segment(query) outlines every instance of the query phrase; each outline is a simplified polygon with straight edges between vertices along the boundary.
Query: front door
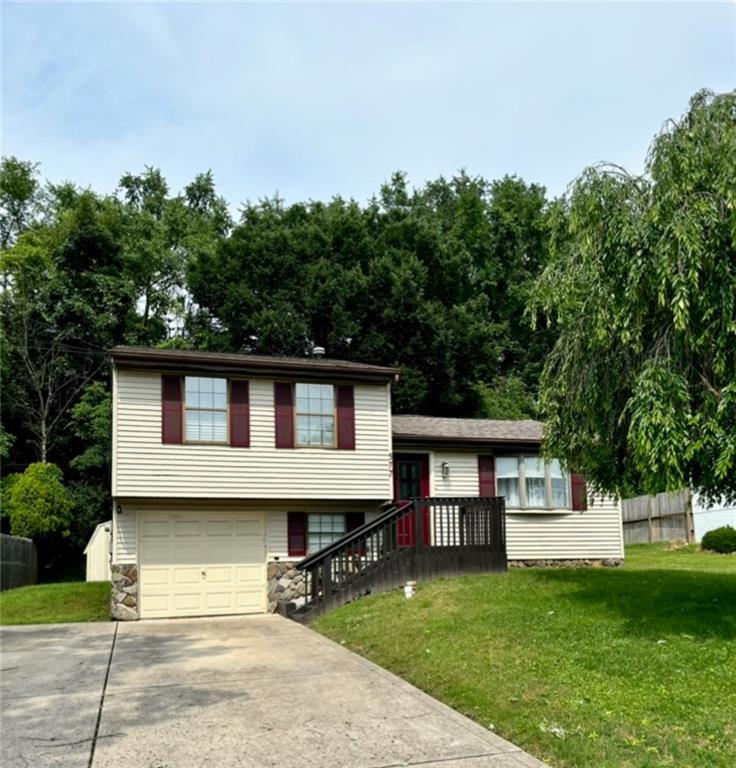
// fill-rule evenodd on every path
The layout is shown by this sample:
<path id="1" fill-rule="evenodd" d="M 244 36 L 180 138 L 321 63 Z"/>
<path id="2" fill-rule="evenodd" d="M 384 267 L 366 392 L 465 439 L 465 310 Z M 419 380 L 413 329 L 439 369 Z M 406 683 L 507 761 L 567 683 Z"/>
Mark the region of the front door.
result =
<path id="1" fill-rule="evenodd" d="M 407 501 L 413 498 L 429 496 L 429 457 L 425 454 L 394 454 L 394 495 L 396 501 Z M 398 522 L 398 540 L 400 546 L 414 546 L 416 538 L 415 533 L 414 513 L 412 512 L 401 518 Z M 423 529 L 423 541 L 426 546 L 430 544 L 429 508 L 423 505 L 422 509 Z"/>

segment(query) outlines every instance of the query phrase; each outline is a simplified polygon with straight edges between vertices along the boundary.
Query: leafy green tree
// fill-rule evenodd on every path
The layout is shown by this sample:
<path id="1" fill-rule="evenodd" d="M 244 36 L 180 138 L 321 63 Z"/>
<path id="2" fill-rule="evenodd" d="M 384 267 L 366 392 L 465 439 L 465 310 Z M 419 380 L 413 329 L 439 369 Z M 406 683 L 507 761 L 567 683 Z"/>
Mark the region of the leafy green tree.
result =
<path id="1" fill-rule="evenodd" d="M 10 156 L 0 159 L 0 249 L 4 250 L 10 247 L 21 233 L 30 227 L 38 214 L 40 203 L 40 186 L 38 180 L 37 164 L 20 160 Z"/>
<path id="2" fill-rule="evenodd" d="M 480 416 L 492 419 L 531 419 L 536 417 L 536 406 L 529 394 L 523 380 L 516 376 L 503 376 L 498 378 L 490 384 L 478 383 L 478 388 L 481 401 Z"/>
<path id="3" fill-rule="evenodd" d="M 30 465 L 12 484 L 8 492 L 10 529 L 12 535 L 22 536 L 32 538 L 45 537 L 57 532 L 68 535 L 74 503 L 64 484 L 61 470 L 54 464 L 35 463 Z"/>
<path id="4" fill-rule="evenodd" d="M 11 278 L 12 288 L 2 293 L 0 301 L 4 323 L 4 338 L 8 359 L 2 368 L 6 383 L 9 377 L 16 399 L 13 407 L 20 415 L 36 458 L 45 464 L 63 430 L 70 408 L 87 385 L 106 370 L 106 349 L 125 338 L 125 329 L 135 311 L 134 286 L 126 274 L 119 244 L 119 218 L 111 205 L 86 193 L 79 197 L 74 208 L 65 212 L 58 221 L 34 228 L 21 235 L 14 247 L 3 254 L 3 269 Z"/>
<path id="5" fill-rule="evenodd" d="M 644 177 L 634 177 L 617 167 L 603 166 L 585 170 L 553 212 L 552 258 L 535 290 L 535 307 L 556 321 L 561 335 L 547 361 L 541 385 L 541 407 L 547 418 L 545 450 L 563 457 L 604 490 L 652 493 L 689 484 L 709 499 L 721 495 L 736 499 L 736 92 L 715 95 L 704 90 L 694 96 L 683 119 L 668 124 L 652 143 Z"/>
<path id="6" fill-rule="evenodd" d="M 70 483 L 70 491 L 75 507 L 71 536 L 72 541 L 81 548 L 85 545 L 91 532 L 97 524 L 109 518 L 111 514 L 111 501 L 110 486 L 111 464 L 112 414 L 111 394 L 105 382 L 94 382 L 85 389 L 76 405 L 71 410 L 70 427 L 82 451 L 69 462 L 70 469 L 75 477 Z"/>
<path id="7" fill-rule="evenodd" d="M 401 412 L 414 411 L 452 415 L 474 415 L 482 405 L 478 384 L 510 373 L 521 377 L 531 394 L 535 392 L 542 359 L 552 344 L 554 330 L 532 335 L 525 307 L 530 289 L 547 256 L 547 204 L 543 189 L 511 177 L 492 184 L 463 173 L 449 180 L 440 178 L 419 189 L 410 189 L 404 174 L 396 173 L 366 206 L 336 198 L 330 202 L 286 205 L 278 197 L 245 206 L 239 225 L 215 248 L 188 261 L 188 284 L 196 307 L 186 327 L 194 346 L 275 354 L 305 355 L 316 345 L 324 346 L 330 356 L 398 366 L 403 373 L 394 393 L 394 407 Z"/>

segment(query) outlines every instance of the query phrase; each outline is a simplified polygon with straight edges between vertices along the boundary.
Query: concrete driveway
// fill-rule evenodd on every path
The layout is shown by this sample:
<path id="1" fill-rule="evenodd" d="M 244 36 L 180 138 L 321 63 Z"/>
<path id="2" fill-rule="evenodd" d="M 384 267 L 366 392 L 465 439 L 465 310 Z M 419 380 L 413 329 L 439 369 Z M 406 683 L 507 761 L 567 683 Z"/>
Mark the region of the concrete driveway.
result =
<path id="1" fill-rule="evenodd" d="M 114 624 L 56 625 L 2 628 L 2 765 L 7 767 L 120 768 L 216 768 L 277 766 L 381 768 L 410 765 L 435 766 L 443 768 L 544 768 L 544 764 L 396 677 L 304 627 L 276 616 L 156 621 Z"/>

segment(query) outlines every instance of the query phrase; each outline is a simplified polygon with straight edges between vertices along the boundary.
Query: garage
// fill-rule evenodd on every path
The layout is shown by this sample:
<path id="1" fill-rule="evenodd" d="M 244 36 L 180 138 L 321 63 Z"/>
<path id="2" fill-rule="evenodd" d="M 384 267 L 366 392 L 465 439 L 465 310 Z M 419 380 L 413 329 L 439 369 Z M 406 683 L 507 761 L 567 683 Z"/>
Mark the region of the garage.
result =
<path id="1" fill-rule="evenodd" d="M 140 513 L 138 521 L 139 583 L 139 609 L 141 618 L 155 618 L 255 613 L 263 613 L 266 607 L 265 533 L 263 516 L 251 513 L 218 512 L 202 513 L 147 513 Z"/>

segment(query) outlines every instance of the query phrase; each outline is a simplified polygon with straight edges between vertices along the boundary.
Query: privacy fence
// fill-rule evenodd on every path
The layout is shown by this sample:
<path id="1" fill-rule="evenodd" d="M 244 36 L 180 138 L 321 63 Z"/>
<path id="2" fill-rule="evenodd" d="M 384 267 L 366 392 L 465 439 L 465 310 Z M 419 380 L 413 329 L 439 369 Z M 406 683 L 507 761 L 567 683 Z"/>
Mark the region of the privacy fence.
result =
<path id="1" fill-rule="evenodd" d="M 37 583 L 38 570 L 36 549 L 32 540 L 0 533 L 0 590 L 4 590 Z"/>
<path id="2" fill-rule="evenodd" d="M 691 542 L 695 542 L 691 495 L 688 489 L 675 492 L 666 492 L 651 496 L 640 496 L 622 501 L 622 512 L 624 539 L 625 545 L 669 541 L 677 539 Z"/>

